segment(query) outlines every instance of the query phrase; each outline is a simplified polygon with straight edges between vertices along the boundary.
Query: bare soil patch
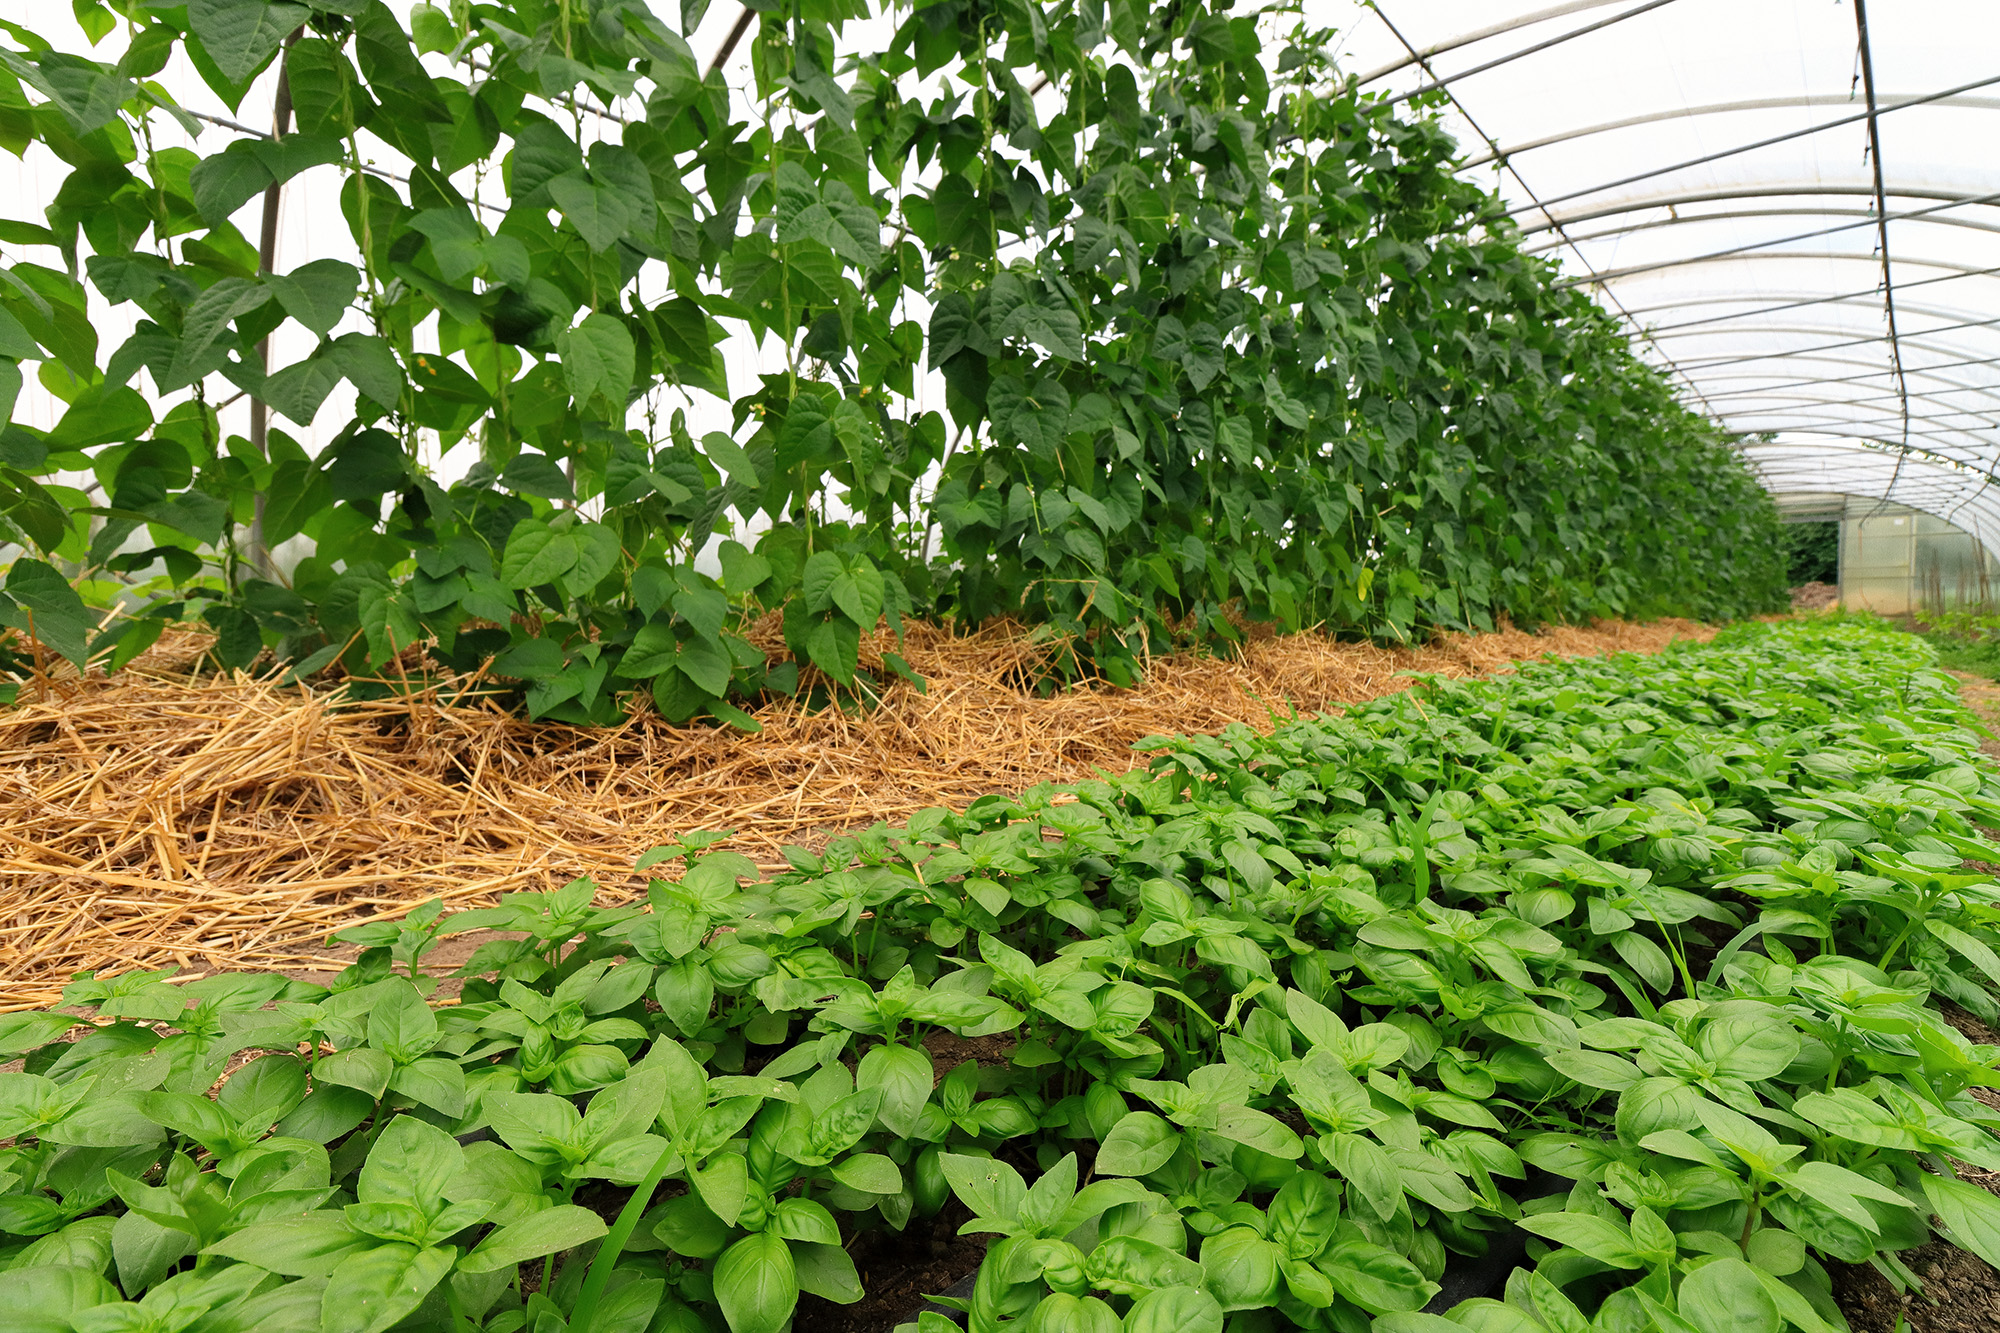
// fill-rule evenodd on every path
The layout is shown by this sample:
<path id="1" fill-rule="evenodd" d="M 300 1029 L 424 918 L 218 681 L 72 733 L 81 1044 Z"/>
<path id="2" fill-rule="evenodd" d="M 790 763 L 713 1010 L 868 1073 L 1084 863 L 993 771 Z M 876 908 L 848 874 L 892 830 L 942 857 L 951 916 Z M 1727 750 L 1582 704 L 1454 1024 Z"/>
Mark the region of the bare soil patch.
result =
<path id="1" fill-rule="evenodd" d="M 1834 1296 L 1854 1333 L 1991 1333 L 2000 1327 L 2000 1276 L 1982 1260 L 1944 1241 L 1935 1241 L 1897 1256 L 1924 1282 L 1921 1292 L 1900 1292 L 1870 1265 L 1829 1264 Z"/>

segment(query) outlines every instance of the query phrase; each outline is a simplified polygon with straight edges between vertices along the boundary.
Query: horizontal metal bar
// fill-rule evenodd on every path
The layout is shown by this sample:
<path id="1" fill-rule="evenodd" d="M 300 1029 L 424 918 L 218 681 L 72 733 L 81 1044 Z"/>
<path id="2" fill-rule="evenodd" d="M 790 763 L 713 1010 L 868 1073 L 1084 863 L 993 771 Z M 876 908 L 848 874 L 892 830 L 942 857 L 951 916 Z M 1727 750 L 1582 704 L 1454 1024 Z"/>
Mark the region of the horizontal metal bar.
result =
<path id="1" fill-rule="evenodd" d="M 1888 394 L 1856 397 L 1842 397 L 1802 392 L 1805 387 L 1827 389 L 1834 386 L 1802 386 L 1801 390 L 1781 390 L 1774 388 L 1730 395 L 1735 398 L 1746 398 L 1753 402 L 1813 402 L 1822 404 L 1866 407 L 1895 397 Z M 1959 393 L 1974 392 L 1990 395 L 2000 392 L 2000 383 L 1980 385 L 1958 385 L 1915 392 L 1911 397 L 1920 399 L 1945 412 L 1994 412 L 2000 409 L 1979 406 L 1959 410 L 1942 399 Z"/>
<path id="2" fill-rule="evenodd" d="M 1964 393 L 1977 393 L 2000 401 L 2000 381 L 1986 384 L 1961 385 L 1921 391 L 1916 397 L 1928 402 L 1937 402 L 1946 396 Z M 1754 402 L 1772 400 L 1781 402 L 1790 400 L 1795 396 L 1775 389 L 1753 389 L 1710 395 L 1709 400 L 1744 398 Z M 1797 400 L 1835 404 L 1861 406 L 1900 400 L 1899 394 L 1881 394 L 1852 398 L 1822 398 L 1806 395 L 1797 395 Z M 1723 408 L 1724 412 L 1734 415 L 1738 414 L 1735 409 Z M 1982 410 L 2000 411 L 2000 407 Z"/>
<path id="3" fill-rule="evenodd" d="M 1811 94 L 1755 99 L 1747 99 L 1662 110 L 1566 130 L 1500 148 L 1464 163 L 1461 170 L 1469 170 L 1531 151 L 1618 130 L 1673 120 L 1740 112 L 1852 104 L 1852 97 L 1843 92 L 1836 94 Z M 2000 110 L 2000 99 L 1950 96 L 1929 99 L 1939 105 L 1982 110 Z M 1913 94 L 1892 99 L 1900 105 L 1913 100 Z"/>
<path id="4" fill-rule="evenodd" d="M 1778 217 L 1846 217 L 1867 219 L 1866 225 L 1873 225 L 1873 211 L 1863 209 L 1799 208 L 1749 209 L 1682 215 L 1607 228 L 1598 231 L 1566 236 L 1565 241 L 1546 241 L 1522 248 L 1524 253 L 1545 254 L 1560 249 L 1566 244 L 1574 245 L 1603 240 L 1621 239 L 1652 230 L 1702 223 Z M 1891 215 L 1890 221 L 1920 221 L 1926 224 L 2000 233 L 2000 222 L 1941 216 L 1957 204 L 1942 204 Z M 1815 232 L 1787 239 L 1803 239 L 1807 236 L 1827 233 Z"/>
<path id="5" fill-rule="evenodd" d="M 1893 446 L 1877 447 L 1881 442 L 1867 441 L 1825 447 L 1832 456 L 1824 464 L 1801 461 L 1795 450 L 1807 447 L 1801 442 L 1783 455 L 1745 455 L 1763 487 L 1774 495 L 1837 490 L 1861 502 L 1874 501 L 1870 512 L 1850 512 L 1851 518 L 1878 518 L 1882 503 L 1897 504 L 1949 521 L 1963 530 L 1969 526 L 1955 516 L 1970 508 L 1976 517 L 1971 525 L 1975 539 L 1990 550 L 1994 529 L 1991 500 L 1983 500 L 1991 479 L 1987 471 L 1955 461 L 1932 458 L 1913 448 L 1900 473 L 1891 474 L 1900 455 Z"/>
<path id="6" fill-rule="evenodd" d="M 1879 288 L 1871 287 L 1827 296 L 1805 298 L 1781 304 L 1672 324 L 1651 326 L 1654 332 L 1732 320 L 1879 295 Z M 1754 293 L 1692 299 L 1636 309 L 1634 315 L 1660 310 L 1685 309 L 1732 302 L 1759 299 Z M 1987 268 L 1969 270 L 1898 284 L 1901 290 L 1956 281 L 1967 277 L 2000 275 L 2000 265 Z"/>
<path id="7" fill-rule="evenodd" d="M 1992 514 L 1984 508 L 1976 509 L 1972 527 L 1960 521 L 1957 515 L 1974 504 L 1987 489 L 1988 478 L 1976 474 L 1954 488 L 1957 493 L 1944 497 L 1935 497 L 1926 489 L 1911 490 L 1899 484 L 1890 498 L 1861 491 L 1859 478 L 1830 478 L 1818 473 L 1805 471 L 1769 476 L 1759 473 L 1766 489 L 1776 497 L 1824 491 L 1830 486 L 1846 482 L 1849 487 L 1840 492 L 1845 500 L 1854 502 L 1895 503 L 1942 520 L 1967 533 L 1990 558 L 1999 553 L 1992 539 Z M 1972 490 L 1971 496 L 1961 493 L 1968 487 Z M 1919 466 L 1929 466 L 1922 460 L 1917 460 Z"/>
<path id="8" fill-rule="evenodd" d="M 1745 426 L 1722 425 L 1724 430 L 1740 433 L 1783 435 L 1789 432 L 1821 434 L 1867 439 L 1892 433 L 1899 442 L 1907 430 L 1909 440 L 1922 442 L 1941 455 L 1956 458 L 1967 465 L 1989 470 L 2000 464 L 2000 455 L 1991 436 L 1948 430 L 1905 428 L 1899 416 L 1885 416 L 1857 423 L 1810 418 Z"/>
<path id="9" fill-rule="evenodd" d="M 1872 498 L 1905 505 L 1947 519 L 1984 495 L 1992 480 L 1992 470 L 1976 461 L 1957 458 L 1919 445 L 1905 445 L 1893 440 L 1842 435 L 1829 432 L 1802 431 L 1798 434 L 1830 435 L 1846 442 L 1847 448 L 1827 446 L 1829 451 L 1868 459 L 1884 470 L 1896 467 L 1899 460 L 1933 470 L 1933 475 L 1906 482 L 1901 467 L 1886 480 L 1879 473 L 1866 479 L 1849 474 L 1849 482 L 1888 482 L 1886 493 L 1879 496 L 1853 490 L 1857 498 Z M 1772 449 L 1773 443 L 1737 446 L 1760 476 L 1790 476 L 1819 482 L 1815 485 L 1799 485 L 1796 490 L 1825 490 L 1830 480 L 1823 463 L 1814 467 L 1778 467 L 1792 459 L 1760 457 L 1750 451 L 1757 448 Z M 1803 442 L 1774 442 L 1789 454 L 1809 447 Z M 1937 476 L 1936 472 L 1952 473 L 1958 480 Z M 1926 499 L 1941 507 L 1933 509 Z"/>
<path id="10" fill-rule="evenodd" d="M 1924 440 L 1958 440 L 1958 447 L 1982 458 L 2000 457 L 2000 449 L 1992 436 L 1960 426 L 1941 426 L 1935 430 L 1912 430 L 1910 436 Z M 1856 434 L 1884 426 L 1898 426 L 1899 435 L 1903 412 L 1891 412 L 1863 420 L 1847 420 L 1841 416 L 1819 416 L 1810 412 L 1800 412 L 1797 419 L 1813 426 L 1825 426 Z M 1774 422 L 1760 426 L 1734 426 L 1725 420 L 1716 424 L 1727 430 L 1737 430 L 1746 434 L 1777 434 L 1786 430 L 1802 430 L 1803 425 Z M 1909 420 L 1923 420 L 1915 415 Z"/>
<path id="11" fill-rule="evenodd" d="M 1745 261 L 1767 264 L 1783 261 L 1807 260 L 1840 263 L 1863 263 L 1877 268 L 1877 258 L 1871 253 L 1822 251 L 1780 251 L 1755 256 Z M 1898 266 L 1906 267 L 1944 269 L 1962 276 L 1984 275 L 1994 270 L 1957 264 L 1947 260 L 1927 258 L 1897 259 Z M 1663 301 L 1643 308 L 1648 311 L 1676 308 L 1682 303 L 1675 301 Z M 1879 283 L 1872 290 L 1879 293 Z"/>
<path id="12" fill-rule="evenodd" d="M 1861 220 L 1775 238 L 1766 239 L 1724 249 L 1608 270 L 1599 270 L 1587 277 L 1575 277 L 1561 280 L 1557 286 L 1571 287 L 1588 283 L 1600 283 L 1644 273 L 1733 257 L 1796 242 L 1858 229 L 1876 229 L 1884 222 L 1920 220 L 1952 208 L 2000 201 L 2000 190 L 1985 195 L 1877 217 L 1872 212 L 1863 215 Z M 1702 220 L 1702 214 L 1677 220 L 1683 224 Z"/>
<path id="13" fill-rule="evenodd" d="M 1510 217 L 1525 212 L 1665 175 L 1694 166 L 1701 165 L 1879 117 L 1894 111 L 1922 105 L 2000 83 L 2000 74 L 1898 103 L 1864 110 L 1823 123 L 1688 159 L 1666 166 L 1637 173 L 1598 185 L 1543 199 L 1539 203 L 1509 210 L 1506 215 Z"/>
<path id="14" fill-rule="evenodd" d="M 1816 365 L 1863 368 L 1852 374 L 1844 372 L 1832 375 L 1803 376 L 1794 380 L 1774 382 L 1757 387 L 1772 388 L 1797 387 L 1813 383 L 1834 382 L 1857 382 L 1892 373 L 1887 369 L 1871 369 L 1878 364 L 1874 359 L 1818 353 L 1809 359 Z M 1933 378 L 1938 371 L 2000 364 L 2000 353 L 1990 356 L 1948 359 L 1910 370 L 1910 374 L 1924 374 Z M 1733 374 L 1710 375 L 1703 382 L 1709 384 L 1721 384 L 1737 381 L 1754 381 L 1804 368 L 1787 365 Z M 1752 356 L 1740 359 L 1736 365 L 1754 365 L 1766 358 Z"/>
<path id="15" fill-rule="evenodd" d="M 1851 320 L 1844 324 L 1830 321 L 1819 325 L 1740 325 L 1725 329 L 1710 329 L 1676 330 L 1663 333 L 1658 330 L 1651 330 L 1656 340 L 1719 337 L 1771 333 L 1831 334 L 1853 327 Z M 1952 308 L 1924 305 L 1908 307 L 1913 313 L 1942 320 L 1963 321 L 1970 312 L 1965 307 Z M 1871 306 L 1855 301 L 1838 308 L 1844 310 L 1872 311 L 1879 319 L 1881 312 L 1879 303 Z M 1919 334 L 1926 331 L 1920 328 L 1912 331 Z M 1906 307 L 1899 301 L 1899 311 Z M 1958 327 L 1954 324 L 1937 327 Z"/>
<path id="16" fill-rule="evenodd" d="M 1754 361 L 1780 359 L 1884 341 L 1886 334 L 1844 340 L 1783 351 L 1728 358 L 1704 358 L 1692 363 L 1682 363 L 1684 368 L 1689 366 L 1741 364 Z M 1971 321 L 1924 330 L 1906 340 L 1916 344 L 1920 339 L 1939 333 L 1978 327 L 1990 327 L 2000 323 L 2000 316 L 1983 320 Z"/>
<path id="17" fill-rule="evenodd" d="M 1866 450 L 1869 454 L 1878 456 L 1882 453 L 1907 452 L 1953 470 L 1967 473 L 1976 478 L 1982 473 L 1975 463 L 1935 450 L 1913 445 L 1904 447 L 1899 441 L 1814 428 L 1798 428 L 1796 434 L 1826 435 L 1859 443 L 1867 443 L 1881 446 L 1881 450 Z M 1746 453 L 1758 447 L 1784 447 L 1785 441 L 1739 443 L 1738 448 Z"/>
<path id="18" fill-rule="evenodd" d="M 1694 338 L 1731 336 L 1739 333 L 1758 332 L 1779 329 L 1790 332 L 1801 332 L 1812 326 L 1749 324 L 1732 322 L 1723 326 L 1706 320 L 1691 325 L 1649 330 L 1658 338 Z M 1817 303 L 1819 308 L 1833 312 L 1818 327 L 1824 332 L 1838 332 L 1852 326 L 1852 320 L 1843 317 L 1859 312 L 1880 313 L 1879 300 L 1870 303 L 1868 296 L 1879 296 L 1879 291 L 1837 301 Z M 1908 307 L 1916 314 L 1941 320 L 1962 320 L 1974 311 L 1974 307 L 1966 305 L 1944 306 L 1927 303 Z M 1976 308 L 1991 308 L 1990 304 Z"/>
<path id="19" fill-rule="evenodd" d="M 1798 405 L 1734 411 L 1721 414 L 1717 419 L 1731 424 L 1742 418 L 1779 415 L 1841 420 L 1837 415 L 1829 415 L 1827 409 L 1843 406 L 1838 400 L 1828 401 L 1804 400 Z M 1973 424 L 1949 425 L 1949 417 L 1964 415 L 1979 416 L 1976 412 L 1938 414 L 1912 414 L 1907 420 L 1939 426 L 1948 432 L 1977 436 L 1983 431 L 2000 430 L 2000 424 L 1982 418 Z M 1866 416 L 1852 418 L 1855 424 L 1886 420 L 1899 421 L 1903 419 L 1899 408 L 1869 408 Z"/>
<path id="20" fill-rule="evenodd" d="M 1754 199 L 1830 197 L 1874 197 L 1873 184 L 1831 184 L 1819 183 L 1773 184 L 1759 187 L 1702 191 L 1648 197 L 1553 219 L 1548 223 L 1521 227 L 1520 235 L 1530 235 L 1601 218 L 1651 209 L 1670 209 L 1698 203 Z M 1961 203 L 1977 202 L 1986 195 L 1963 195 L 1941 190 L 1921 187 L 1891 188 L 1887 192 L 1894 197 Z"/>
<path id="21" fill-rule="evenodd" d="M 1360 75 L 1357 82 L 1363 85 L 1427 59 L 1491 37 L 1498 36 L 1572 13 L 1611 4 L 1616 0 L 1569 0 L 1569 3 L 1556 5 L 1527 15 L 1517 16 L 1475 31 L 1458 35 L 1412 53 Z"/>
<path id="22" fill-rule="evenodd" d="M 1662 7 L 1674 0 L 1646 0 L 1646 2 L 1626 11 L 1544 40 L 1508 54 L 1422 85 L 1387 99 L 1386 104 L 1392 106 L 1429 92 L 1440 90 L 1459 81 L 1568 42 Z"/>
<path id="23" fill-rule="evenodd" d="M 1727 431 L 1741 433 L 1779 432 L 1798 422 L 1831 423 L 1858 430 L 1899 427 L 1903 421 L 1898 407 L 1892 405 L 1865 417 L 1841 417 L 1804 407 L 1787 411 L 1758 414 L 1738 414 L 1718 419 L 1717 424 Z M 1935 426 L 1940 429 L 1927 433 L 1934 438 L 1954 437 L 1965 441 L 1965 446 L 1986 455 L 2000 456 L 2000 440 L 1996 440 L 1993 431 L 2000 428 L 1988 423 L 1970 427 L 1954 425 L 1924 416 L 1911 416 L 1911 423 Z"/>
<path id="24" fill-rule="evenodd" d="M 1775 388 L 1794 387 L 1830 383 L 1850 383 L 1890 374 L 1889 370 L 1885 368 L 1851 376 L 1824 377 L 1791 381 L 1766 387 Z M 1941 370 L 2000 364 L 2000 356 L 1935 363 L 1931 366 L 1910 368 L 1907 373 L 1914 375 Z M 1822 358 L 1835 364 L 1863 365 L 1868 363 L 1851 359 L 1835 358 Z M 1717 377 L 1721 380 L 1760 378 L 1753 375 Z M 1715 396 L 1729 396 L 1727 392 Z"/>

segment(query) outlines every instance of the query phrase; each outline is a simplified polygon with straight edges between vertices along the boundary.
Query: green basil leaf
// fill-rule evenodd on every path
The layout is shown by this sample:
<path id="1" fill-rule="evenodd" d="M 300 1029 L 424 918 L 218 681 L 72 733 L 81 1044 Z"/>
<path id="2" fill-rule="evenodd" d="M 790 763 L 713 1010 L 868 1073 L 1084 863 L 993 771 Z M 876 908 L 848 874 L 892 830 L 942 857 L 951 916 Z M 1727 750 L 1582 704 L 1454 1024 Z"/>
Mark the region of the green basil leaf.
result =
<path id="1" fill-rule="evenodd" d="M 607 1235 L 608 1228 L 601 1218 L 590 1210 L 572 1205 L 558 1205 L 535 1212 L 508 1226 L 497 1228 L 456 1264 L 460 1272 L 485 1273 L 509 1268 L 528 1260 L 571 1249 Z"/>
<path id="2" fill-rule="evenodd" d="M 716 1299 L 732 1333 L 780 1333 L 792 1317 L 800 1291 L 795 1260 L 786 1241 L 772 1233 L 755 1233 L 734 1243 L 715 1264 L 713 1280 Z"/>

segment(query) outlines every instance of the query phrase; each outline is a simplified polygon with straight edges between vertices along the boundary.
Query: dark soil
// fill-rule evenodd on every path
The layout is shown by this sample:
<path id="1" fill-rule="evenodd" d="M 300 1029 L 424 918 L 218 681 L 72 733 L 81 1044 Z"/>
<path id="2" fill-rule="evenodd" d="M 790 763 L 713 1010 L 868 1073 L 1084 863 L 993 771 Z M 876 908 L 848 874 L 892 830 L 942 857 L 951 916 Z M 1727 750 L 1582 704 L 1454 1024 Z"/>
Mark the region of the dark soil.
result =
<path id="1" fill-rule="evenodd" d="M 976 1271 L 993 1237 L 986 1235 L 959 1236 L 956 1229 L 971 1217 L 969 1211 L 954 1199 L 933 1219 L 912 1218 L 903 1232 L 870 1231 L 858 1234 L 847 1245 L 867 1295 L 854 1305 L 839 1305 L 811 1295 L 802 1295 L 791 1327 L 793 1333 L 887 1333 L 901 1323 L 913 1322 L 929 1296 L 938 1294 Z"/>
<path id="2" fill-rule="evenodd" d="M 1964 1037 L 1975 1044 L 2000 1045 L 2000 1035 L 1982 1020 L 1952 1002 L 1941 1000 L 1938 1006 L 1942 1017 Z"/>
<path id="3" fill-rule="evenodd" d="M 1991 1333 L 2000 1327 L 2000 1274 L 1976 1257 L 1943 1241 L 1935 1241 L 1899 1256 L 1924 1283 L 1923 1292 L 1898 1293 L 1887 1279 L 1869 1265 L 1828 1264 L 1835 1298 L 1855 1333 Z"/>
<path id="4" fill-rule="evenodd" d="M 1011 1034 L 998 1034 L 969 1039 L 959 1037 L 942 1029 L 935 1029 L 925 1037 L 922 1044 L 932 1057 L 937 1078 L 940 1082 L 954 1068 L 968 1059 L 976 1060 L 982 1068 L 1008 1065 L 1019 1040 Z"/>

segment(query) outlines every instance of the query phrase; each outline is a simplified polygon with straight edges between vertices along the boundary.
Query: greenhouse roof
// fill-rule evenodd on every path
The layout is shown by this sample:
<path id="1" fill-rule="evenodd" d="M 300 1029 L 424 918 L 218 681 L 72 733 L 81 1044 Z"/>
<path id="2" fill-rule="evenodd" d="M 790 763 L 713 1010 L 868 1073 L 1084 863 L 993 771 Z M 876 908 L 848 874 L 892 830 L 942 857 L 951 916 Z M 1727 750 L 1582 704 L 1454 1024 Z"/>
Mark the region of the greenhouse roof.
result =
<path id="1" fill-rule="evenodd" d="M 1635 331 L 1634 346 L 1680 384 L 1686 403 L 1750 438 L 1745 451 L 1776 495 L 1840 492 L 1906 504 L 1955 521 L 2000 553 L 2000 178 L 1991 151 L 2000 91 L 2000 7 L 1966 0 L 1572 0 L 1561 4 L 1457 0 L 1340 1 L 1310 8 L 1339 32 L 1343 65 L 1383 96 L 1444 95 L 1443 117 L 1463 146 L 1469 171 L 1498 190 L 1529 239 Z"/>

